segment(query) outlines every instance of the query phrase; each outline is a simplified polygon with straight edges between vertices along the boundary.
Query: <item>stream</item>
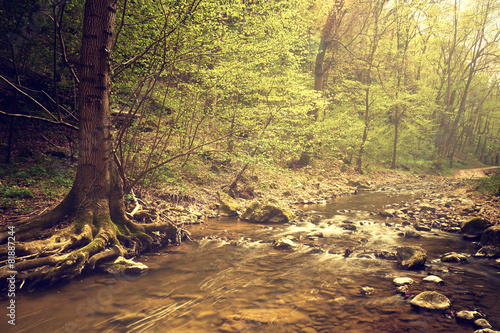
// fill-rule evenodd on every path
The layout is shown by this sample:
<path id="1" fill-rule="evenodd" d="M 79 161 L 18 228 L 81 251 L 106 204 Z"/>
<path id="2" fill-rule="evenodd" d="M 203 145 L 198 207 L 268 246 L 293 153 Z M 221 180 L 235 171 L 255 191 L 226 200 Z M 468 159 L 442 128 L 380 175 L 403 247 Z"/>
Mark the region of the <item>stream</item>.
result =
<path id="1" fill-rule="evenodd" d="M 141 276 L 91 274 L 54 288 L 16 297 L 16 327 L 8 325 L 5 314 L 0 322 L 0 332 L 292 332 L 310 333 L 319 332 L 472 332 L 476 329 L 470 324 L 459 323 L 448 313 L 436 313 L 413 309 L 408 298 L 396 292 L 393 279 L 397 277 L 411 277 L 415 282 L 412 286 L 414 294 L 426 290 L 436 290 L 451 299 L 453 311 L 481 309 L 494 329 L 500 329 L 500 274 L 484 261 L 471 257 L 464 264 L 440 262 L 439 257 L 446 252 L 455 251 L 469 255 L 475 252 L 475 246 L 455 234 L 432 230 L 419 239 L 409 239 L 400 236 L 401 228 L 398 221 L 384 218 L 372 213 L 387 205 L 413 199 L 417 194 L 410 191 L 401 191 L 395 194 L 381 191 L 337 198 L 325 205 L 306 205 L 299 207 L 304 212 L 296 225 L 252 224 L 232 218 L 209 219 L 203 224 L 188 227 L 197 240 L 141 256 L 138 260 L 151 268 Z M 407 271 L 400 269 L 394 260 L 379 259 L 375 254 L 383 250 L 390 251 L 401 245 L 419 245 L 428 251 L 428 258 L 425 271 Z M 299 246 L 292 250 L 275 248 L 271 242 L 284 236 L 296 240 Z M 439 275 L 444 281 L 443 286 L 421 280 L 429 274 Z M 4 312 L 8 303 L 3 299 L 0 304 Z M 346 229 L 346 225 L 356 226 L 354 231 Z M 346 249 L 353 253 L 346 257 Z"/>

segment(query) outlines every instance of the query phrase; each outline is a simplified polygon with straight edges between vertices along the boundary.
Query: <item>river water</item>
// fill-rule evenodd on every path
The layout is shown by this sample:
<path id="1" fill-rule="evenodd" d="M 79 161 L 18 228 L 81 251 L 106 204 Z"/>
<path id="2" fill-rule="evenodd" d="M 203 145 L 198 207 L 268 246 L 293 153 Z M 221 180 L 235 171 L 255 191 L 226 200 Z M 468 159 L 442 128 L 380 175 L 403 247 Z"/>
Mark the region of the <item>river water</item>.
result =
<path id="1" fill-rule="evenodd" d="M 474 332 L 472 325 L 458 323 L 450 314 L 415 310 L 410 305 L 411 298 L 398 294 L 392 282 L 395 277 L 410 277 L 414 279 L 413 294 L 426 290 L 437 290 L 451 299 L 453 311 L 481 309 L 494 328 L 500 329 L 500 275 L 485 262 L 471 257 L 465 264 L 442 263 L 438 259 L 441 254 L 452 251 L 470 254 L 476 250 L 472 243 L 463 241 L 460 236 L 439 231 L 427 232 L 421 239 L 406 239 L 398 235 L 402 228 L 397 221 L 383 219 L 370 213 L 384 206 L 413 198 L 413 193 L 393 195 L 382 192 L 371 192 L 349 197 L 341 197 L 326 205 L 302 206 L 307 212 L 295 225 L 255 225 L 229 218 L 211 219 L 204 224 L 190 227 L 197 240 L 166 248 L 158 253 L 143 255 L 137 260 L 149 265 L 150 271 L 140 276 L 114 276 L 93 274 L 47 290 L 21 296 L 16 299 L 16 327 L 9 326 L 4 316 L 0 323 L 0 332 L 273 332 Z M 398 268 L 395 261 L 377 259 L 374 253 L 407 244 L 415 244 L 427 249 L 429 257 L 426 269 L 421 271 L 405 271 Z M 292 235 L 299 245 L 295 250 L 276 249 L 271 241 Z M 421 280 L 430 273 L 444 278 L 444 285 L 435 285 Z M 356 230 L 345 230 L 345 224 L 356 225 Z M 353 252 L 347 257 L 343 256 L 346 249 Z M 8 302 L 2 301 L 0 305 L 4 310 Z"/>

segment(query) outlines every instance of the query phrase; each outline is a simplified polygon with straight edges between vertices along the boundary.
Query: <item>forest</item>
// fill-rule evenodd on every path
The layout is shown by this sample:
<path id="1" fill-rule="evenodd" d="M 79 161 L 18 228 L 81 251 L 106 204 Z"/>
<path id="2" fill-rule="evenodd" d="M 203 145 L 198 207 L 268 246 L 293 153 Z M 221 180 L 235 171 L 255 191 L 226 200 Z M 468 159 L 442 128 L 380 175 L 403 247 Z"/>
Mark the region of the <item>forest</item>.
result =
<path id="1" fill-rule="evenodd" d="M 10 238 L 15 236 L 17 287 L 34 288 L 72 279 L 116 257 L 132 258 L 161 246 L 195 239 L 185 226 L 215 216 L 235 216 L 256 222 L 290 222 L 304 213 L 296 211 L 295 204 L 322 204 L 335 197 L 375 189 L 376 184 L 407 183 L 459 174 L 461 169 L 500 166 L 500 0 L 126 0 L 0 0 L 0 194 L 0 276 L 3 284 L 12 270 Z M 256 217 L 248 202 L 276 192 L 290 206 L 268 220 Z M 463 211 L 481 213 L 489 226 L 497 224 L 498 211 L 485 209 L 499 202 L 494 199 Z M 489 194 L 500 193 L 498 175 L 474 188 L 489 187 Z M 458 231 L 463 221 L 458 218 L 440 229 Z M 411 219 L 410 213 L 392 212 L 384 217 Z M 353 250 L 344 247 L 346 258 Z"/>

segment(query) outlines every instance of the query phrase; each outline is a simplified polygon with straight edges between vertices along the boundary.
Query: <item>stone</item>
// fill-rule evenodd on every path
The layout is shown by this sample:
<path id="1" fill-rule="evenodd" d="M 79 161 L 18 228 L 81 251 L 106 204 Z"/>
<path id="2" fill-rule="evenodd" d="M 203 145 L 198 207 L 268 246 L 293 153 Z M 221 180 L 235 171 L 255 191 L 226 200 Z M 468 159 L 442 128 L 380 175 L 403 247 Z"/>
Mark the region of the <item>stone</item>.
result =
<path id="1" fill-rule="evenodd" d="M 404 233 L 404 237 L 407 238 L 421 238 L 422 236 L 414 229 L 406 229 Z"/>
<path id="2" fill-rule="evenodd" d="M 480 245 L 483 246 L 489 246 L 500 247 L 500 224 L 494 226 L 492 226 L 486 229 L 483 233 L 480 241 Z"/>
<path id="3" fill-rule="evenodd" d="M 379 212 L 378 214 L 383 217 L 388 217 L 386 218 L 394 217 L 396 212 L 396 210 L 392 209 L 386 209 L 384 210 Z"/>
<path id="4" fill-rule="evenodd" d="M 139 262 L 136 262 L 132 260 L 119 256 L 114 261 L 106 262 L 99 264 L 99 268 L 106 272 L 110 274 L 119 274 L 123 273 L 130 274 L 134 274 L 136 275 L 141 274 L 150 269 L 145 265 Z"/>
<path id="5" fill-rule="evenodd" d="M 412 299 L 411 304 L 413 307 L 426 309 L 429 310 L 434 310 L 441 311 L 445 310 L 449 308 L 451 304 L 450 300 L 445 296 L 437 292 L 431 291 L 424 291 L 416 296 Z"/>
<path id="6" fill-rule="evenodd" d="M 374 293 L 375 289 L 371 287 L 367 286 L 363 286 L 363 288 L 362 286 L 360 292 L 365 295 L 370 295 Z"/>
<path id="7" fill-rule="evenodd" d="M 423 205 L 419 205 L 421 206 L 419 207 L 421 211 L 425 211 L 433 213 L 437 212 L 436 211 L 436 207 L 426 204 L 421 204 Z"/>
<path id="8" fill-rule="evenodd" d="M 469 311 L 463 310 L 458 312 L 457 311 L 456 316 L 457 320 L 471 322 L 475 320 L 483 317 L 483 316 L 480 312 L 476 311 Z"/>
<path id="9" fill-rule="evenodd" d="M 415 230 L 419 231 L 430 232 L 432 229 L 429 227 L 422 224 L 418 224 L 414 225 Z"/>
<path id="10" fill-rule="evenodd" d="M 400 286 L 408 284 L 413 284 L 414 280 L 412 278 L 406 277 L 401 277 L 399 278 L 395 278 L 393 281 L 393 282 L 396 286 Z"/>
<path id="11" fill-rule="evenodd" d="M 430 282 L 438 284 L 443 284 L 444 282 L 444 280 L 439 277 L 435 275 L 429 275 L 423 279 L 423 281 L 428 282 Z"/>
<path id="12" fill-rule="evenodd" d="M 475 333 L 500 333 L 500 331 L 493 330 L 488 328 L 484 329 L 480 329 L 473 332 Z"/>
<path id="13" fill-rule="evenodd" d="M 485 329 L 491 329 L 492 327 L 489 322 L 485 319 L 483 318 L 481 318 L 474 321 L 474 325 L 475 325 L 480 328 Z"/>
<path id="14" fill-rule="evenodd" d="M 482 246 L 474 256 L 477 257 L 484 257 L 493 258 L 500 257 L 500 247 L 490 246 Z"/>
<path id="15" fill-rule="evenodd" d="M 264 223 L 268 222 L 275 223 L 286 223 L 291 221 L 296 218 L 295 214 L 290 210 L 286 208 L 279 206 L 279 204 L 271 202 L 266 204 L 264 204 L 258 201 L 254 201 L 245 211 L 241 216 L 241 218 L 250 222 L 259 223 Z"/>
<path id="16" fill-rule="evenodd" d="M 450 252 L 443 254 L 441 257 L 441 261 L 444 262 L 464 262 L 468 259 L 467 258 L 465 255 L 454 252 Z"/>
<path id="17" fill-rule="evenodd" d="M 240 204 L 234 199 L 227 194 L 223 192 L 218 192 L 218 196 L 220 204 L 220 208 L 219 209 L 222 215 L 227 216 L 237 216 L 239 213 L 240 208 L 241 210 Z"/>
<path id="18" fill-rule="evenodd" d="M 375 255 L 377 258 L 387 260 L 397 260 L 397 256 L 396 252 L 388 251 L 386 250 L 376 251 Z"/>
<path id="19" fill-rule="evenodd" d="M 342 224 L 341 227 L 342 229 L 347 230 L 353 231 L 357 230 L 357 227 L 353 224 Z"/>
<path id="20" fill-rule="evenodd" d="M 300 245 L 296 243 L 291 239 L 289 238 L 280 238 L 280 239 L 273 241 L 273 245 L 275 248 L 284 249 L 293 249 L 298 247 Z"/>
<path id="21" fill-rule="evenodd" d="M 469 238 L 476 236 L 480 236 L 490 225 L 490 223 L 485 219 L 478 217 L 477 217 L 465 222 L 461 224 L 461 233 L 465 235 Z"/>
<path id="22" fill-rule="evenodd" d="M 427 252 L 422 248 L 418 246 L 405 246 L 397 248 L 397 258 L 399 263 L 402 268 L 407 269 L 414 269 L 421 268 L 425 263 L 427 259 Z"/>

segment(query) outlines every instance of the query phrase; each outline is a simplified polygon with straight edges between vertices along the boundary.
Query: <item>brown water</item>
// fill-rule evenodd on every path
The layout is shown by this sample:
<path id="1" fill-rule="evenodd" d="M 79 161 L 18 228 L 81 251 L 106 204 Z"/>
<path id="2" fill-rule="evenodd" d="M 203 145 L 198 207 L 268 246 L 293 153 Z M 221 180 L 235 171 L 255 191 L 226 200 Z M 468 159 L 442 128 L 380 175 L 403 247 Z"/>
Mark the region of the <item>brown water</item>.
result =
<path id="1" fill-rule="evenodd" d="M 417 240 L 401 239 L 395 226 L 387 226 L 385 222 L 369 213 L 385 204 L 410 199 L 412 194 L 392 196 L 382 193 L 367 193 L 358 196 L 338 198 L 331 204 L 302 207 L 310 212 L 299 224 L 290 226 L 255 225 L 231 219 L 208 220 L 205 225 L 193 227 L 193 233 L 200 235 L 198 242 L 186 242 L 180 246 L 167 248 L 159 253 L 142 256 L 139 260 L 152 268 L 147 274 L 140 276 L 120 276 L 92 275 L 49 290 L 19 297 L 16 301 L 16 329 L 7 324 L 7 317 L 0 318 L 0 332 L 279 332 L 474 332 L 473 326 L 461 324 L 443 314 L 412 310 L 408 299 L 396 293 L 392 280 L 396 277 L 412 277 L 415 281 L 415 291 L 436 290 L 451 298 L 453 311 L 481 308 L 494 328 L 500 328 L 500 275 L 482 261 L 470 258 L 466 264 L 445 264 L 435 260 L 444 252 L 453 251 L 472 253 L 475 248 L 457 235 L 436 232 Z M 419 244 L 429 252 L 429 265 L 425 271 L 401 271 L 393 261 L 375 259 L 372 253 L 377 250 L 390 249 L 399 244 Z M 274 248 L 270 241 L 287 235 L 303 236 L 301 243 L 311 242 L 328 250 L 322 253 L 310 253 L 310 246 L 304 245 L 294 252 Z M 431 272 L 446 280 L 443 286 L 431 285 L 421 282 Z M 358 227 L 355 232 L 343 230 L 339 223 L 348 219 Z M 347 259 L 340 253 L 348 246 L 355 250 Z M 202 236 L 219 234 L 234 241 L 232 242 Z M 325 237 L 308 239 L 306 235 L 312 232 L 321 232 Z M 373 293 L 367 296 L 360 291 L 365 286 L 373 288 Z M 1 301 L 0 305 L 4 310 L 8 303 Z"/>

